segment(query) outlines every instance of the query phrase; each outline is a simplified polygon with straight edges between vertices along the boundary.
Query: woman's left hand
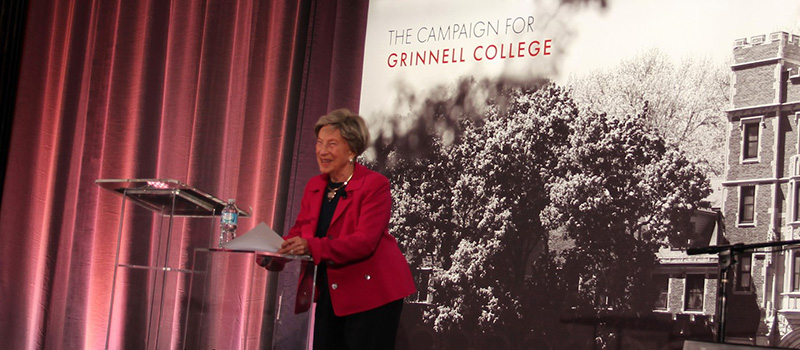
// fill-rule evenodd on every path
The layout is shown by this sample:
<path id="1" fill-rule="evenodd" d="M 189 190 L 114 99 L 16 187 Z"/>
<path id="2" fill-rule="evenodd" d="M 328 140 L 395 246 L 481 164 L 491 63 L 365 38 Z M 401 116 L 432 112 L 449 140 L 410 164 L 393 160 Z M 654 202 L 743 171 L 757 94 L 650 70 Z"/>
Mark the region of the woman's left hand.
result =
<path id="1" fill-rule="evenodd" d="M 306 239 L 299 237 L 293 237 L 284 241 L 281 245 L 281 247 L 278 251 L 279 254 L 300 255 L 305 255 L 309 253 L 308 244 Z"/>

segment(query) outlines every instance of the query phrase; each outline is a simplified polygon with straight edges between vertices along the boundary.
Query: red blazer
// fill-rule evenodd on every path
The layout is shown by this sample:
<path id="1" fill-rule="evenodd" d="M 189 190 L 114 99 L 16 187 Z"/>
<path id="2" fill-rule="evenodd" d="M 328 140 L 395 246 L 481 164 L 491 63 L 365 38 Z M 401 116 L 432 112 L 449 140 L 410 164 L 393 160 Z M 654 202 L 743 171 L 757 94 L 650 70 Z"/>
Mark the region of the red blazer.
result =
<path id="1" fill-rule="evenodd" d="M 322 201 L 328 182 L 328 174 L 323 174 L 312 178 L 306 186 L 301 202 L 301 209 L 294 225 L 285 238 L 297 236 L 306 239 L 315 265 L 327 263 L 328 285 L 335 315 L 344 316 L 375 308 L 408 296 L 416 291 L 410 268 L 395 239 L 388 231 L 391 206 L 390 184 L 386 177 L 356 163 L 353 175 L 346 188 L 346 197 L 340 197 L 325 239 L 315 237 Z M 300 298 L 301 290 L 298 290 L 298 302 Z"/>

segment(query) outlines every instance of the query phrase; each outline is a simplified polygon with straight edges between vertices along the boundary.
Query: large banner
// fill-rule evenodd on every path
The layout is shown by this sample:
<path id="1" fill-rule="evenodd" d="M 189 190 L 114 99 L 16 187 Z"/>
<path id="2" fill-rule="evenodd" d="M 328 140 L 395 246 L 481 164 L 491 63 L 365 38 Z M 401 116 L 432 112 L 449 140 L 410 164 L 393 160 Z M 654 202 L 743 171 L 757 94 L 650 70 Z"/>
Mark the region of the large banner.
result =
<path id="1" fill-rule="evenodd" d="M 788 207 L 790 179 L 774 173 L 758 174 L 758 164 L 782 164 L 798 151 L 791 142 L 797 122 L 792 92 L 800 79 L 800 3 L 793 1 L 662 1 L 658 0 L 512 1 L 457 0 L 409 1 L 372 0 L 369 7 L 360 112 L 367 120 L 375 142 L 363 161 L 391 177 L 394 205 L 391 227 L 414 270 L 419 292 L 407 301 L 398 346 L 407 348 L 680 349 L 685 339 L 779 346 L 798 346 L 790 303 L 794 255 L 784 251 L 747 251 L 722 270 L 734 283 L 721 286 L 718 255 L 689 255 L 686 248 L 791 239 L 794 227 L 780 223 Z M 718 303 L 722 294 L 729 295 L 725 308 Z M 772 176 L 776 180 L 766 185 L 762 179 Z M 772 95 L 760 103 L 755 96 Z M 761 129 L 746 127 L 758 121 Z"/>

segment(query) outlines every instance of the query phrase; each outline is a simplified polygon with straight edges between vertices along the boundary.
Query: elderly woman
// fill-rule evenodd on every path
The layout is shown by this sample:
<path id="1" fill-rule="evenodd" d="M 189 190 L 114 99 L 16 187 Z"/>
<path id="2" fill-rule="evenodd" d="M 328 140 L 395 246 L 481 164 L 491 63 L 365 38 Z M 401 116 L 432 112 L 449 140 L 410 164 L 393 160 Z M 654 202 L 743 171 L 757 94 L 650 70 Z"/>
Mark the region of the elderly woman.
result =
<path id="1" fill-rule="evenodd" d="M 354 160 L 368 147 L 369 133 L 363 119 L 345 109 L 338 109 L 320 118 L 315 127 L 316 139 L 316 157 L 321 174 L 311 179 L 306 186 L 301 203 L 301 211 L 278 253 L 299 255 L 310 254 L 318 268 L 318 298 L 315 312 L 314 349 L 393 349 L 404 297 L 416 292 L 408 263 L 388 230 L 391 206 L 390 184 L 386 177 L 359 164 Z"/>

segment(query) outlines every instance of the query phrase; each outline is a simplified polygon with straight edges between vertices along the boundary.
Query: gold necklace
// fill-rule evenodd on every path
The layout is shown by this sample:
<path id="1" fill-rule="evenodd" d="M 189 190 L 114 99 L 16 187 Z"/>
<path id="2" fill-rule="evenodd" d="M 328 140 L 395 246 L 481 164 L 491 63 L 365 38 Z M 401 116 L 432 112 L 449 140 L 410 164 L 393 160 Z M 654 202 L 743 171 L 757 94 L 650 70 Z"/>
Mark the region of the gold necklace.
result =
<path id="1" fill-rule="evenodd" d="M 352 172 L 351 174 L 345 182 L 341 185 L 335 188 L 331 188 L 329 184 L 328 187 L 328 191 L 327 196 L 328 202 L 330 202 L 334 199 L 337 192 L 337 191 L 341 189 L 348 184 L 353 175 Z"/>

